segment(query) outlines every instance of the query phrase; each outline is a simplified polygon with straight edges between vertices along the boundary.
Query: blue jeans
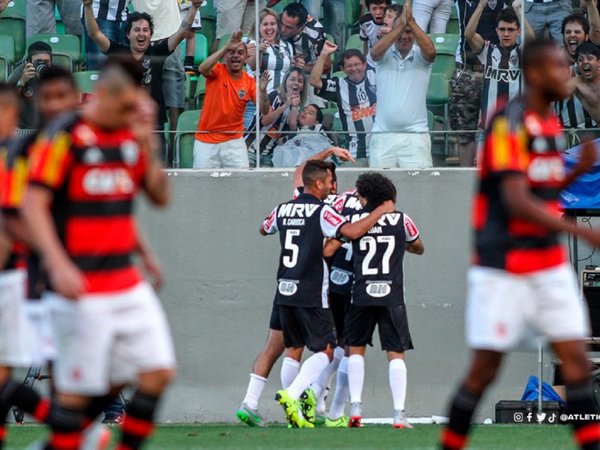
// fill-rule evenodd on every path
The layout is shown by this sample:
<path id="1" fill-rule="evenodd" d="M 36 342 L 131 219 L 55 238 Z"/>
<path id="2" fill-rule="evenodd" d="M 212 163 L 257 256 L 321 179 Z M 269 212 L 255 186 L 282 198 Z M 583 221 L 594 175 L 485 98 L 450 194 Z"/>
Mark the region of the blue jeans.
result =
<path id="1" fill-rule="evenodd" d="M 128 45 L 128 40 L 125 34 L 125 22 L 112 21 L 101 19 L 96 19 L 96 20 L 101 31 L 111 40 L 124 45 Z M 102 63 L 106 58 L 95 43 L 91 39 L 86 30 L 85 34 L 86 62 L 86 70 L 99 70 Z"/>
<path id="2" fill-rule="evenodd" d="M 341 52 L 345 47 L 348 30 L 345 23 L 345 0 L 323 0 L 324 20 L 324 24 L 325 32 L 332 35 L 338 48 L 334 56 L 336 63 L 340 62 Z"/>
<path id="3" fill-rule="evenodd" d="M 536 3 L 525 1 L 524 4 L 526 19 L 533 30 L 537 38 L 543 37 L 546 28 L 548 28 L 549 34 L 552 39 L 561 45 L 563 40 L 561 27 L 563 19 L 572 13 L 572 8 L 570 0 L 554 0 L 553 2 L 547 3 Z"/>

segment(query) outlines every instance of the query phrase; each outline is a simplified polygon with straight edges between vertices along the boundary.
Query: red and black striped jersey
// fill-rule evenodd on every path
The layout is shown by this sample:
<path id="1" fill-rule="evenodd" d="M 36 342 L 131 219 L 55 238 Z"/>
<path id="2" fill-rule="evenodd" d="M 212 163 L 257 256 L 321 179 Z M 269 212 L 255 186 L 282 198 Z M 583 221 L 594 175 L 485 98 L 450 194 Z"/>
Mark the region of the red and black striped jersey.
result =
<path id="1" fill-rule="evenodd" d="M 565 149 L 566 141 L 556 115 L 552 113 L 545 118 L 528 109 L 520 97 L 509 103 L 493 117 L 486 131 L 485 141 L 480 156 L 479 184 L 473 208 L 473 223 L 475 234 L 475 247 L 474 264 L 501 269 L 516 273 L 527 273 L 555 266 L 566 261 L 566 251 L 560 243 L 558 234 L 538 225 L 512 216 L 506 207 L 501 187 L 504 177 L 511 175 L 522 175 L 526 178 L 532 195 L 542 202 L 549 213 L 559 216 L 561 212 L 559 201 L 559 194 L 565 178 L 565 167 L 560 152 Z"/>
<path id="2" fill-rule="evenodd" d="M 4 207 L 5 199 L 11 200 L 12 177 L 13 177 L 12 171 L 8 167 L 8 161 L 10 150 L 14 143 L 13 140 L 0 141 L 0 205 L 4 213 Z M 25 248 L 20 242 L 13 242 L 9 253 L 0 270 L 11 270 L 24 267 L 25 263 Z M 9 245 L 7 240 L 3 240 L 2 245 Z"/>
<path id="3" fill-rule="evenodd" d="M 87 293 L 110 292 L 129 288 L 141 280 L 141 275 L 132 263 L 132 255 L 137 249 L 136 229 L 132 212 L 135 194 L 144 181 L 147 162 L 146 152 L 141 149 L 130 130 L 107 131 L 97 128 L 75 114 L 54 123 L 39 138 L 32 149 L 28 183 L 49 189 L 53 192 L 52 214 L 57 233 L 68 254 L 85 276 Z"/>

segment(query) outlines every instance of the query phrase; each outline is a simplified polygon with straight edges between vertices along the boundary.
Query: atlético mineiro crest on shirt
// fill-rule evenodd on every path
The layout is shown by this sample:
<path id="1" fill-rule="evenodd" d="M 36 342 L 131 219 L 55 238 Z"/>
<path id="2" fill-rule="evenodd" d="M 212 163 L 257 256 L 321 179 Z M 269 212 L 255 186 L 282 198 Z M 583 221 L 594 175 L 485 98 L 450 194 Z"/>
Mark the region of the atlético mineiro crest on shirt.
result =
<path id="1" fill-rule="evenodd" d="M 135 165 L 139 158 L 139 146 L 135 141 L 127 140 L 121 144 L 121 152 L 123 160 L 126 164 L 131 165 Z"/>
<path id="2" fill-rule="evenodd" d="M 242 89 L 238 91 L 238 95 L 240 99 L 243 99 L 246 95 L 246 90 L 244 89 Z"/>
<path id="3" fill-rule="evenodd" d="M 497 0 L 489 0 L 488 3 L 488 5 L 492 10 L 496 8 L 497 4 Z"/>

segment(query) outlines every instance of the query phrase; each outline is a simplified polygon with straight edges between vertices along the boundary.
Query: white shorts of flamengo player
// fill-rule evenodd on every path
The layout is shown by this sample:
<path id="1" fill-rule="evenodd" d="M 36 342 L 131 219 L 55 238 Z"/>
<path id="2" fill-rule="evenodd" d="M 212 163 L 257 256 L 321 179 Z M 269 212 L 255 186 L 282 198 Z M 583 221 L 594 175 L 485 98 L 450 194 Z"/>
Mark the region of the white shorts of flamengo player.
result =
<path id="1" fill-rule="evenodd" d="M 176 363 L 173 343 L 165 313 L 156 294 L 147 282 L 141 282 L 129 289 L 116 292 L 85 295 L 77 301 L 69 300 L 55 294 L 48 294 L 48 299 L 58 355 L 54 368 L 54 378 L 57 389 L 61 392 L 90 396 L 105 395 L 111 386 L 135 382 L 138 374 L 154 370 L 175 368 Z"/>
<path id="2" fill-rule="evenodd" d="M 0 365 L 12 367 L 29 367 L 33 361 L 33 352 L 36 345 L 35 333 L 31 323 L 26 316 L 25 307 L 25 285 L 26 281 L 25 270 L 9 270 L 0 272 Z"/>
<path id="3" fill-rule="evenodd" d="M 466 332 L 467 344 L 474 349 L 483 349 L 504 352 L 521 345 L 524 338 L 532 336 L 532 332 L 550 342 L 559 342 L 584 339 L 589 336 L 590 331 L 588 314 L 577 284 L 576 277 L 568 263 L 556 267 L 527 274 L 520 275 L 492 268 L 477 266 L 470 268 L 468 274 L 468 289 L 466 313 Z"/>
<path id="4" fill-rule="evenodd" d="M 52 328 L 50 321 L 50 314 L 48 304 L 43 298 L 34 300 L 29 299 L 25 303 L 25 309 L 27 317 L 30 321 L 33 327 L 34 332 L 35 344 L 32 354 L 33 358 L 32 365 L 42 366 L 56 358 L 56 354 L 55 341 Z"/>

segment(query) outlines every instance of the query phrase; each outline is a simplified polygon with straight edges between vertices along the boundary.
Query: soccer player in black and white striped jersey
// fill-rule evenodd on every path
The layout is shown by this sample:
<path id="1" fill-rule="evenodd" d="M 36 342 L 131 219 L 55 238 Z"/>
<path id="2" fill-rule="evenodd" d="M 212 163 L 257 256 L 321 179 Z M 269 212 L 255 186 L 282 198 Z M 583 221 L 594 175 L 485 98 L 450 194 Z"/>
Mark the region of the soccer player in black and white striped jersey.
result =
<path id="1" fill-rule="evenodd" d="M 475 31 L 484 9 L 487 5 L 487 0 L 481 0 L 471 18 L 465 30 L 465 36 L 470 46 L 484 67 L 483 93 L 481 106 L 483 127 L 487 126 L 487 122 L 496 109 L 518 95 L 521 87 L 521 47 L 517 42 L 520 32 L 520 23 L 519 18 L 521 6 L 520 0 L 513 2 L 514 8 L 506 8 L 499 13 L 496 22 L 496 30 L 499 40 L 499 45 L 484 40 L 482 36 Z M 533 38 L 534 34 L 526 22 L 525 25 L 527 38 Z"/>

